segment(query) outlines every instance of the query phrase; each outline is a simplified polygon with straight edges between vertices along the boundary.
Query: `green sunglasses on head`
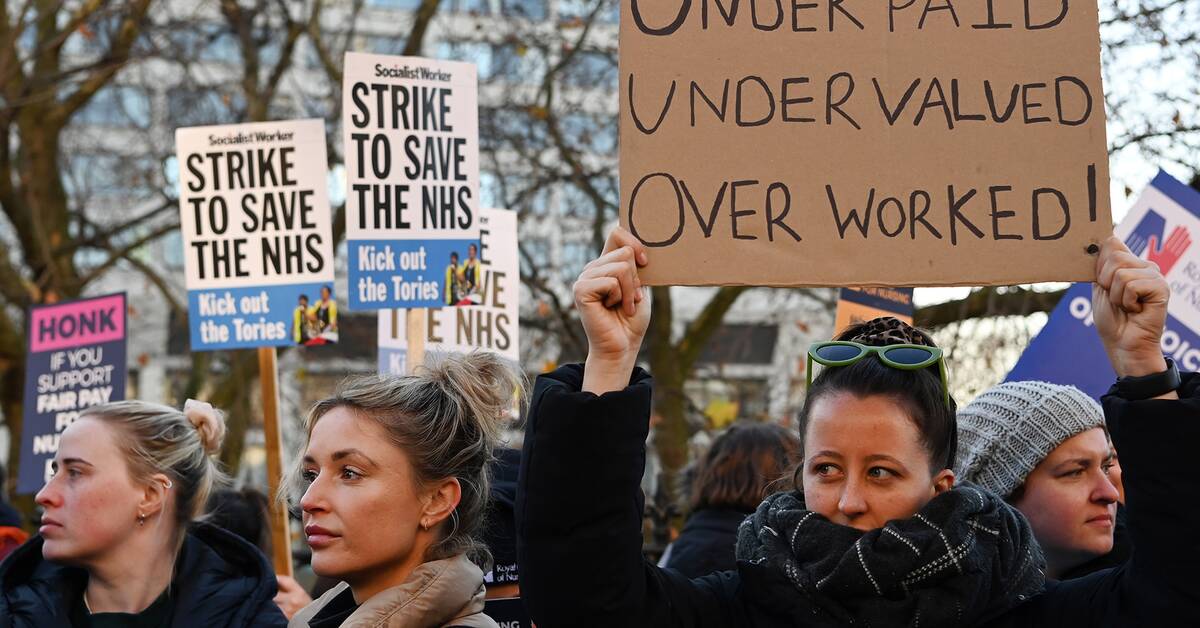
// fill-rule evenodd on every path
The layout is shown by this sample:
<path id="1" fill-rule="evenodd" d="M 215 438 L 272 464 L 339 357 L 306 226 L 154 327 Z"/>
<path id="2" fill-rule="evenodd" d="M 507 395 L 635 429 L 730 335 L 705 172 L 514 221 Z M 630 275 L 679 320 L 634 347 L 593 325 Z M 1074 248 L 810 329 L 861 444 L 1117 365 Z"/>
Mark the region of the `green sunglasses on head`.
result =
<path id="1" fill-rule="evenodd" d="M 886 366 L 900 370 L 916 371 L 929 367 L 936 363 L 939 367 L 945 404 L 950 405 L 946 367 L 941 348 L 911 344 L 898 344 L 882 346 L 872 346 L 850 341 L 825 341 L 812 344 L 808 351 L 807 378 L 807 386 L 811 388 L 813 377 L 813 362 L 829 367 L 839 367 L 851 365 L 871 355 L 875 355 Z"/>

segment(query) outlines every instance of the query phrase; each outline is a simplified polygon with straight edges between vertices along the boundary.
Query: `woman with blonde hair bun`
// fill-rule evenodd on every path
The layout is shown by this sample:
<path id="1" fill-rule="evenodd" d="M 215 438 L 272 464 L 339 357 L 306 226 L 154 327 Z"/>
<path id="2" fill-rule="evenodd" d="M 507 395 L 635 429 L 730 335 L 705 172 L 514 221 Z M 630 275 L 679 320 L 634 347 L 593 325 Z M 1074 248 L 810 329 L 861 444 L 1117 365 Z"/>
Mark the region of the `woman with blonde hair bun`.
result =
<path id="1" fill-rule="evenodd" d="M 131 400 L 90 407 L 62 432 L 53 464 L 54 475 L 35 497 L 44 512 L 38 534 L 0 565 L 0 628 L 44 626 L 97 627 L 214 627 L 283 626 L 287 622 L 273 601 L 276 590 L 274 573 L 262 552 L 232 534 L 197 521 L 214 487 L 226 480 L 215 460 L 225 432 L 224 417 L 209 404 L 189 400 L 182 411 L 163 405 Z"/>
<path id="2" fill-rule="evenodd" d="M 401 377 L 371 376 L 347 381 L 336 394 L 315 404 L 307 418 L 307 441 L 291 485 L 304 492 L 300 500 L 306 538 L 313 551 L 313 572 L 343 582 L 292 617 L 291 627 L 461 627 L 494 628 L 498 625 L 484 614 L 484 572 L 489 569 L 490 553 L 478 539 L 489 495 L 488 465 L 500 428 L 522 383 L 519 373 L 495 355 L 478 352 L 463 356 L 439 356 L 413 375 Z"/>

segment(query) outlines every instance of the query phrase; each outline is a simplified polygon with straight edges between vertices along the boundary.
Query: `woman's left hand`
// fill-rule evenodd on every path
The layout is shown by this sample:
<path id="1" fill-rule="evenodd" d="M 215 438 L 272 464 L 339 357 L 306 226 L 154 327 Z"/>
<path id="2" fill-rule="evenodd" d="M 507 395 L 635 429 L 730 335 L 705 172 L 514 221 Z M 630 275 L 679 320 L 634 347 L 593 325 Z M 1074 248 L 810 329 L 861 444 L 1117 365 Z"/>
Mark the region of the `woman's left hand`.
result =
<path id="1" fill-rule="evenodd" d="M 1165 371 L 1167 367 L 1161 348 L 1161 340 L 1165 326 L 1170 288 L 1156 264 L 1143 260 L 1132 253 L 1119 238 L 1112 236 L 1103 243 L 1097 264 L 1097 278 L 1093 288 L 1092 306 L 1095 325 L 1118 377 L 1151 375 Z"/>

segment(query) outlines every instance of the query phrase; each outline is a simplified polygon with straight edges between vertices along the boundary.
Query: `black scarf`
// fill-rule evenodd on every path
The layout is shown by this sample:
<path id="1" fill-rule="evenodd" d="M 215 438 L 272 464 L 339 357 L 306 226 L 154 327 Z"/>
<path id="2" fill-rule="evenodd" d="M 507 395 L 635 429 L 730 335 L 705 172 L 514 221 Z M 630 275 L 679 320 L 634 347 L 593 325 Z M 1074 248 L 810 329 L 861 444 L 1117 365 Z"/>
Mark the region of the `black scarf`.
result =
<path id="1" fill-rule="evenodd" d="M 779 493 L 767 498 L 739 529 L 737 547 L 738 566 L 748 595 L 765 611 L 791 618 L 794 625 L 815 626 L 972 626 L 997 616 L 1039 592 L 1044 584 L 1044 559 L 1025 518 L 996 496 L 974 485 L 963 484 L 934 498 L 913 517 L 889 522 L 886 527 L 865 532 L 833 523 L 805 507 L 802 493 Z"/>

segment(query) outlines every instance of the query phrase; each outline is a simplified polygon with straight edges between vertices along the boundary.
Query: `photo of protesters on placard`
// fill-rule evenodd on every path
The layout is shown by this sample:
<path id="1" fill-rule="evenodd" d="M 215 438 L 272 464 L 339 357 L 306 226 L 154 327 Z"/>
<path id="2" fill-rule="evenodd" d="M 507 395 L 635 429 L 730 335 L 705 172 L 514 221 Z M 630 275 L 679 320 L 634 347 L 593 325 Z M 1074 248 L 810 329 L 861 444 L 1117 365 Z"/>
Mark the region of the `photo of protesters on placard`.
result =
<path id="1" fill-rule="evenodd" d="M 331 287 L 327 285 L 320 288 L 320 300 L 311 308 L 310 315 L 316 329 L 316 339 L 320 339 L 322 344 L 338 342 L 337 303 L 333 298 Z"/>
<path id="2" fill-rule="evenodd" d="M 296 345 L 305 345 L 311 338 L 311 330 L 308 324 L 309 298 L 305 293 L 298 296 L 298 303 L 293 314 L 293 340 Z"/>
<path id="3" fill-rule="evenodd" d="M 461 261 L 458 252 L 450 252 L 450 262 L 445 271 L 445 304 L 449 306 L 459 306 L 478 305 L 482 303 L 482 298 L 480 294 L 482 273 L 477 244 L 473 243 L 468 244 L 466 259 Z"/>
<path id="4" fill-rule="evenodd" d="M 337 304 L 332 295 L 331 286 L 325 285 L 320 288 L 318 301 L 311 303 L 307 294 L 301 294 L 298 298 L 298 304 L 293 313 L 293 341 L 298 345 L 312 346 L 316 345 L 333 344 L 338 342 Z"/>

